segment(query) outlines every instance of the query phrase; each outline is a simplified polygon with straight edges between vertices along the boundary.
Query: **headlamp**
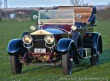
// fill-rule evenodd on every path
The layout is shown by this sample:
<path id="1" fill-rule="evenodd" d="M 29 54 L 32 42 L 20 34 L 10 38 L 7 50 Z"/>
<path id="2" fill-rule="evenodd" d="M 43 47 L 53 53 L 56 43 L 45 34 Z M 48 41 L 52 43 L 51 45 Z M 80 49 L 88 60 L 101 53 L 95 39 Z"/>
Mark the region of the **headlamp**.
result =
<path id="1" fill-rule="evenodd" d="M 52 44 L 54 41 L 55 40 L 53 35 L 46 35 L 44 39 L 47 44 Z"/>
<path id="2" fill-rule="evenodd" d="M 30 35 L 24 35 L 23 39 L 22 39 L 25 45 L 26 44 L 31 44 L 31 43 L 33 39 Z"/>

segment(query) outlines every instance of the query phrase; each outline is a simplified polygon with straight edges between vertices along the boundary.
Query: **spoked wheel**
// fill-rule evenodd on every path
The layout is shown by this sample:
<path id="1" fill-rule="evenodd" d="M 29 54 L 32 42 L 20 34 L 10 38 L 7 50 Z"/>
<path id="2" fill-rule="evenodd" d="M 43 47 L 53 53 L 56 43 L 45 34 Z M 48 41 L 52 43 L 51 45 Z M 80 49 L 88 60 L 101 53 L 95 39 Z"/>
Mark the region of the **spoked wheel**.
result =
<path id="1" fill-rule="evenodd" d="M 72 72 L 73 59 L 73 53 L 72 46 L 68 51 L 67 53 L 62 55 L 62 64 L 63 74 L 68 75 L 66 74 L 71 74 Z"/>
<path id="2" fill-rule="evenodd" d="M 17 74 L 21 73 L 22 68 L 22 64 L 19 60 L 19 55 L 13 55 L 15 56 L 10 56 L 10 59 L 11 71 L 13 74 Z"/>
<path id="3" fill-rule="evenodd" d="M 81 63 L 81 59 L 79 57 L 76 52 L 74 52 L 73 57 L 75 64 L 79 65 Z M 80 56 L 82 56 L 82 48 L 78 48 L 78 53 L 79 51 Z"/>
<path id="4" fill-rule="evenodd" d="M 92 57 L 90 59 L 90 64 L 93 65 L 99 65 L 99 54 L 95 54 L 93 48 L 91 48 L 91 55 Z M 99 53 L 99 52 L 98 51 L 98 53 Z"/>
<path id="5" fill-rule="evenodd" d="M 90 59 L 91 66 L 92 65 L 98 65 L 99 63 L 99 55 L 97 54 L 96 56 L 92 56 Z"/>

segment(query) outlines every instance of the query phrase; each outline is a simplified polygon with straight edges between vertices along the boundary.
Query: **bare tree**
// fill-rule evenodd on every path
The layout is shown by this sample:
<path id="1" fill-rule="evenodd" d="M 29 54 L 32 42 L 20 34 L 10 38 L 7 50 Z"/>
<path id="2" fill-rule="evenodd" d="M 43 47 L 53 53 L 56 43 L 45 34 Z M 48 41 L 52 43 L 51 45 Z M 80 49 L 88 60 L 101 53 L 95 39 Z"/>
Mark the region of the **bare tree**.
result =
<path id="1" fill-rule="evenodd" d="M 87 3 L 83 3 L 83 6 L 91 6 Z"/>
<path id="2" fill-rule="evenodd" d="M 84 1 L 82 0 L 70 0 L 70 4 L 76 6 L 82 6 L 84 3 Z"/>
<path id="3" fill-rule="evenodd" d="M 0 0 L 0 9 L 2 5 L 2 0 Z"/>

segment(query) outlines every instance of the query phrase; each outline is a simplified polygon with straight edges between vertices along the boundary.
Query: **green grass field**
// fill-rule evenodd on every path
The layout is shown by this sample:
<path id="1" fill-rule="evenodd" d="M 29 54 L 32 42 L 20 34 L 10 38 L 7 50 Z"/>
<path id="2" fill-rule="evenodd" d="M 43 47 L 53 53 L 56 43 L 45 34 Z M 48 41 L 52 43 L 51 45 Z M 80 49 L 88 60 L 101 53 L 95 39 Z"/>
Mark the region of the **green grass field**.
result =
<path id="1" fill-rule="evenodd" d="M 105 81 L 110 80 L 110 29 L 110 22 L 105 20 L 106 21 L 98 21 L 97 24 L 99 26 L 95 27 L 95 32 L 100 32 L 102 34 L 103 42 L 103 54 L 100 55 L 100 65 L 96 66 L 90 66 L 89 59 L 87 60 L 82 60 L 82 63 L 79 65 L 74 65 L 73 72 L 71 75 L 63 75 L 61 66 L 57 66 L 53 67 L 49 66 L 42 66 L 32 65 L 28 66 L 24 65 L 23 68 L 22 74 L 16 75 L 12 75 L 10 72 L 9 55 L 7 53 L 7 48 L 8 42 L 12 39 L 17 38 L 21 38 L 22 32 L 28 30 L 30 25 L 34 24 L 34 22 L 12 22 L 14 21 L 6 22 L 0 22 L 0 81 Z"/>

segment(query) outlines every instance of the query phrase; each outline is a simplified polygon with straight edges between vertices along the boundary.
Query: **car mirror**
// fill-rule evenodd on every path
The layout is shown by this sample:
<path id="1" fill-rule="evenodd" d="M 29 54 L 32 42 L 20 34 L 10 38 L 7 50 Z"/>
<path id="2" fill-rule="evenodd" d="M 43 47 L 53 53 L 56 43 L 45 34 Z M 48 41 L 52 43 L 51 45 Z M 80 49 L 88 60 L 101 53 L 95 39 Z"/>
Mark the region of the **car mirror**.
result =
<path id="1" fill-rule="evenodd" d="M 38 16 L 37 15 L 33 15 L 33 20 L 37 20 L 38 18 Z"/>

